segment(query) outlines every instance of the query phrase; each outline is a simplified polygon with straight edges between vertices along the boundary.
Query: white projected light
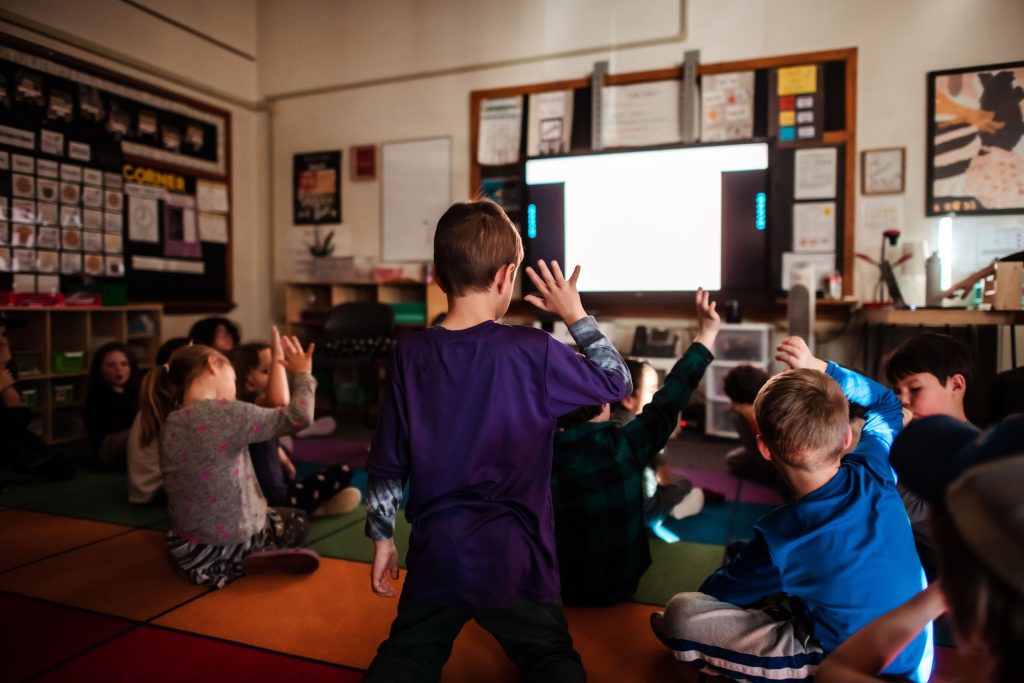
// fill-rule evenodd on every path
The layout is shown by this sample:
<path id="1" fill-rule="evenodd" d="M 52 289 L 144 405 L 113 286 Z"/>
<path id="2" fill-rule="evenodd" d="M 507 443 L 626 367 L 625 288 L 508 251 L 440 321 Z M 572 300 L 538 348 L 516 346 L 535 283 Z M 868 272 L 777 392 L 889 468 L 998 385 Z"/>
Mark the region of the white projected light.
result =
<path id="1" fill-rule="evenodd" d="M 579 290 L 595 292 L 656 291 L 688 291 L 702 287 L 713 290 L 721 289 L 721 238 L 722 172 L 764 170 L 768 164 L 768 149 L 765 143 L 754 143 L 528 160 L 526 167 L 526 185 L 564 183 L 565 259 L 567 271 L 578 264 L 582 266 Z"/>

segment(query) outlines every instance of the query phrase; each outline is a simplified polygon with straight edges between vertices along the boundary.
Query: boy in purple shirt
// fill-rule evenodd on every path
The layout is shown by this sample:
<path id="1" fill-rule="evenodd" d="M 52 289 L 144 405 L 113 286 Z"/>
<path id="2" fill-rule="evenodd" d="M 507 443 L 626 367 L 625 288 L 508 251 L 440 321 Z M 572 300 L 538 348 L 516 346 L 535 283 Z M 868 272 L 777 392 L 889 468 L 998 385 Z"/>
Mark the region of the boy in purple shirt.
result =
<path id="1" fill-rule="evenodd" d="M 585 674 L 571 641 L 561 604 L 550 490 L 553 439 L 557 417 L 581 406 L 617 401 L 631 392 L 628 368 L 582 306 L 576 288 L 579 266 L 567 281 L 556 263 L 526 269 L 539 292 L 526 298 L 537 307 L 563 318 L 585 358 L 539 330 L 495 323 L 507 311 L 523 249 L 517 230 L 498 205 L 485 200 L 456 203 L 440 218 L 435 235 L 434 263 L 450 309 L 443 323 L 404 339 L 395 350 L 390 385 L 366 468 L 369 474 L 366 533 L 375 542 L 371 581 L 375 594 L 391 598 L 397 594 L 388 579 L 398 579 L 398 555 L 392 536 L 405 480 L 410 481 L 406 515 L 412 526 L 407 562 L 408 572 L 392 629 L 366 674 L 365 681 L 437 681 L 454 641 L 465 622 L 473 618 L 493 635 L 530 681 L 585 681 Z"/>

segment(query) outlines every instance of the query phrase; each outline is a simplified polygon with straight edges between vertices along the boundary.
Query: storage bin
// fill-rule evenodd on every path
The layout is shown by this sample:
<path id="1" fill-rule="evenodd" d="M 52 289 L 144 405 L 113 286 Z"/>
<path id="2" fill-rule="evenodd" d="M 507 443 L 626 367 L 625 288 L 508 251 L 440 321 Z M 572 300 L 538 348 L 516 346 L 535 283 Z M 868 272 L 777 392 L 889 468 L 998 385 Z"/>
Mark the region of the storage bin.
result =
<path id="1" fill-rule="evenodd" d="M 34 408 L 39 406 L 39 393 L 37 388 L 25 388 L 20 390 L 22 405 L 29 408 Z"/>
<path id="2" fill-rule="evenodd" d="M 389 304 L 394 313 L 394 319 L 396 324 L 426 324 L 426 302 L 395 302 Z"/>
<path id="3" fill-rule="evenodd" d="M 738 438 L 733 421 L 732 413 L 729 409 L 730 404 L 729 400 L 721 401 L 709 398 L 706 411 L 707 424 L 705 430 L 706 434 L 723 437 Z"/>
<path id="4" fill-rule="evenodd" d="M 51 358 L 52 370 L 55 373 L 61 373 L 80 372 L 84 370 L 85 366 L 85 351 L 54 351 Z"/>
<path id="5" fill-rule="evenodd" d="M 42 374 L 43 370 L 43 358 L 44 354 L 40 352 L 13 352 L 12 357 L 19 376 L 25 377 Z"/>
<path id="6" fill-rule="evenodd" d="M 768 357 L 768 335 L 763 326 L 757 325 L 745 330 L 743 325 L 722 326 L 712 350 L 716 361 L 758 361 Z"/>
<path id="7" fill-rule="evenodd" d="M 58 384 L 53 384 L 53 402 L 54 406 L 65 406 L 74 402 L 75 392 L 75 388 L 73 384 Z"/>
<path id="8" fill-rule="evenodd" d="M 728 401 L 730 400 L 725 391 L 725 378 L 734 368 L 743 365 L 749 365 L 765 370 L 765 363 L 755 362 L 728 361 L 730 362 L 715 363 L 708 367 L 705 376 L 705 387 L 706 395 L 709 400 L 717 400 Z"/>

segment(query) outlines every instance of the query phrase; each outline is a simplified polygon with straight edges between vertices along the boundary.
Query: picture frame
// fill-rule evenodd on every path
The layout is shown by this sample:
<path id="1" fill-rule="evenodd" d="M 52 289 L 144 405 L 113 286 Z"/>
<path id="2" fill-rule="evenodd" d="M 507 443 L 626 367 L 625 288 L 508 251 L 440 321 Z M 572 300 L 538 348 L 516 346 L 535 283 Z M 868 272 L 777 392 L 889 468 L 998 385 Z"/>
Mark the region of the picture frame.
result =
<path id="1" fill-rule="evenodd" d="M 861 194 L 869 195 L 899 194 L 905 192 L 905 169 L 906 147 L 891 147 L 867 150 L 861 151 Z"/>
<path id="2" fill-rule="evenodd" d="M 302 225 L 340 224 L 342 220 L 341 193 L 340 179 L 342 166 L 342 154 L 340 150 L 293 154 L 293 224 Z"/>
<path id="3" fill-rule="evenodd" d="M 377 145 L 361 145 L 350 148 L 351 170 L 351 180 L 355 182 L 373 181 L 377 179 Z"/>
<path id="4" fill-rule="evenodd" d="M 927 76 L 928 102 L 926 173 L 926 215 L 979 215 L 1024 214 L 1024 145 L 1020 144 L 1024 135 L 1024 61 L 929 72 Z"/>

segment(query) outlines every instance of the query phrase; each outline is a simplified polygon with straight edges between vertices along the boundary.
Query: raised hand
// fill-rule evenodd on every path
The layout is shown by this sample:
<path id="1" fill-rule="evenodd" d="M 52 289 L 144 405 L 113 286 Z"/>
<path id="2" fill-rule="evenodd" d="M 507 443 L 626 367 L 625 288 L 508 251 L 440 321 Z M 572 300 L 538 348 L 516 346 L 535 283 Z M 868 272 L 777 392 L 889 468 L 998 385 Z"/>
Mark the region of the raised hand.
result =
<path id="1" fill-rule="evenodd" d="M 695 296 L 698 325 L 698 333 L 694 341 L 699 342 L 709 349 L 713 347 L 716 338 L 721 326 L 721 319 L 716 309 L 716 302 L 710 301 L 710 294 L 702 288 L 699 288 Z"/>
<path id="2" fill-rule="evenodd" d="M 540 309 L 558 315 L 568 327 L 588 315 L 582 305 L 576 286 L 580 273 L 580 266 L 576 266 L 570 278 L 566 280 L 557 262 L 552 260 L 550 268 L 543 260 L 537 262 L 538 267 L 536 271 L 530 267 L 525 268 L 527 273 L 540 295 L 529 294 L 524 299 Z"/>
<path id="3" fill-rule="evenodd" d="M 283 348 L 283 354 L 284 358 L 283 363 L 288 370 L 294 374 L 299 373 L 311 373 L 312 369 L 313 353 L 315 346 L 312 342 L 304 352 L 301 343 L 297 337 L 293 336 L 282 336 L 280 341 Z"/>
<path id="4" fill-rule="evenodd" d="M 777 354 L 775 359 L 786 364 L 791 369 L 813 369 L 824 373 L 828 366 L 826 362 L 815 357 L 811 352 L 806 343 L 801 337 L 792 336 L 785 339 L 777 349 Z"/>

